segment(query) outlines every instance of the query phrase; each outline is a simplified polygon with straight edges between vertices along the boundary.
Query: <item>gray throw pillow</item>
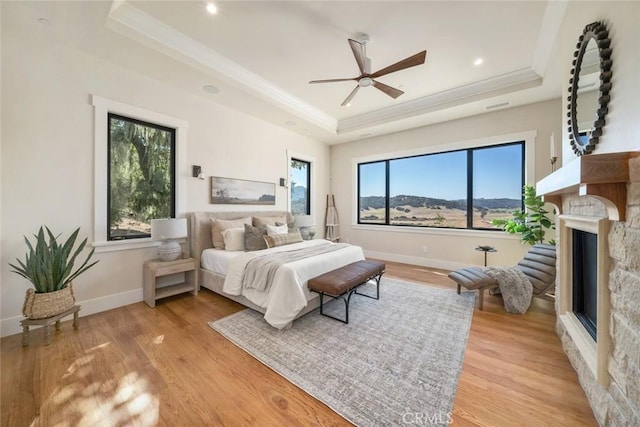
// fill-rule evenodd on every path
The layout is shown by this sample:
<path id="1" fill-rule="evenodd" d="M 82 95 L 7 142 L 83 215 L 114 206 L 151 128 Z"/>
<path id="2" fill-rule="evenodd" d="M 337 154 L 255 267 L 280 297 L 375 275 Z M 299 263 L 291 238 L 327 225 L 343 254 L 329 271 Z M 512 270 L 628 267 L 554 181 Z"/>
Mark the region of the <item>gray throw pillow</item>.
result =
<path id="1" fill-rule="evenodd" d="M 244 224 L 245 230 L 245 247 L 247 251 L 252 251 L 264 249 L 267 249 L 267 245 L 264 239 L 264 237 L 267 233 L 266 225 L 255 227 L 248 224 Z"/>

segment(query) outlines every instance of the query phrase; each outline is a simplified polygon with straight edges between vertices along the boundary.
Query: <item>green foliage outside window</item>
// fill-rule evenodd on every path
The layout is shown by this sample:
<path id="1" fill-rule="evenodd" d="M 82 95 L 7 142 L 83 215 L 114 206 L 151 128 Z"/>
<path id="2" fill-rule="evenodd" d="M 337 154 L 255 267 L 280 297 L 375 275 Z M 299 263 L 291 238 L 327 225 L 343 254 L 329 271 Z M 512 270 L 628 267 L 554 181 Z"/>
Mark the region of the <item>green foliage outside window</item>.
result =
<path id="1" fill-rule="evenodd" d="M 110 161 L 109 224 L 109 240 L 148 236 L 150 232 L 150 219 L 172 217 L 174 208 L 174 170 L 173 166 L 175 130 L 113 115 L 109 116 L 110 133 L 109 146 Z"/>
<path id="2" fill-rule="evenodd" d="M 495 219 L 492 221 L 493 225 L 498 226 L 508 233 L 513 234 L 522 233 L 521 242 L 533 245 L 537 243 L 544 243 L 546 230 L 555 230 L 555 225 L 552 220 L 548 217 L 548 211 L 544 209 L 544 202 L 541 196 L 537 196 L 535 187 L 526 184 L 523 188 L 523 194 L 525 210 L 517 210 L 512 212 L 513 217 L 509 219 Z M 550 239 L 547 243 L 555 245 L 555 239 Z"/>

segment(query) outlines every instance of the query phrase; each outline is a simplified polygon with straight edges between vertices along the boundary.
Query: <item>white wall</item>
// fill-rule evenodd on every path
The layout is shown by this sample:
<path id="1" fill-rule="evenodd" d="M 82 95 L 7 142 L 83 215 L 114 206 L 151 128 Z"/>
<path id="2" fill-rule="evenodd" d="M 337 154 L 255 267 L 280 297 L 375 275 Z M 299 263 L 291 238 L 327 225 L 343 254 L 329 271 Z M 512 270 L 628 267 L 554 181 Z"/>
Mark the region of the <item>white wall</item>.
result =
<path id="1" fill-rule="evenodd" d="M 500 141 L 501 136 L 526 132 L 535 132 L 534 159 L 527 158 L 527 166 L 530 170 L 530 184 L 550 173 L 550 137 L 553 131 L 558 136 L 561 132 L 561 104 L 559 99 L 485 114 L 336 146 L 331 148 L 331 181 L 341 221 L 341 235 L 350 242 L 363 246 L 368 256 L 377 257 L 388 260 L 451 269 L 472 265 L 483 265 L 483 254 L 473 249 L 478 245 L 492 245 L 499 251 L 488 255 L 488 263 L 496 265 L 514 265 L 529 247 L 522 245 L 517 237 L 500 232 L 472 231 L 468 230 L 454 231 L 423 229 L 407 232 L 405 227 L 378 227 L 374 230 L 356 226 L 354 218 L 356 205 L 353 159 L 387 153 L 418 150 L 431 151 L 434 146 L 448 146 L 481 139 Z M 427 252 L 422 251 L 427 245 Z"/>
<path id="2" fill-rule="evenodd" d="M 324 195 L 328 193 L 329 148 L 323 144 L 198 97 L 189 95 L 181 91 L 74 49 L 68 48 L 34 34 L 24 33 L 9 22 L 2 22 L 2 91 L 1 200 L 2 205 L 0 229 L 2 261 L 0 318 L 2 322 L 2 336 L 17 332 L 25 292 L 29 285 L 26 280 L 11 272 L 7 263 L 24 256 L 26 250 L 22 236 L 34 234 L 43 223 L 58 233 L 68 233 L 79 226 L 83 236 L 93 237 L 93 146 L 93 112 L 90 95 L 94 94 L 185 120 L 188 124 L 187 168 L 189 173 L 193 164 L 201 165 L 205 174 L 277 183 L 280 177 L 288 178 L 287 149 L 317 159 L 315 191 L 321 202 L 313 205 L 316 218 L 324 218 Z M 140 249 L 96 254 L 98 264 L 74 282 L 75 294 L 83 315 L 142 300 L 142 262 L 154 257 L 154 249 Z M 236 206 L 215 206 L 209 204 L 209 180 L 187 179 L 187 211 L 212 210 L 242 210 Z M 288 189 L 277 186 L 276 206 L 263 206 L 264 210 L 287 209 Z"/>
<path id="3" fill-rule="evenodd" d="M 587 24 L 596 21 L 603 21 L 608 27 L 612 50 L 612 88 L 610 93 L 611 99 L 602 136 L 594 154 L 635 150 L 640 149 L 640 122 L 638 118 L 640 113 L 640 84 L 638 84 L 638 75 L 640 64 L 640 35 L 638 29 L 638 20 L 640 16 L 640 1 L 613 1 L 585 2 L 571 1 L 569 5 L 558 42 L 562 45 L 562 55 L 561 59 L 564 69 L 563 94 L 568 94 L 570 71 L 572 67 L 573 53 L 579 37 Z M 569 144 L 568 130 L 563 126 L 563 154 L 564 164 L 576 158 Z M 563 124 L 566 119 L 567 103 L 563 100 Z"/>

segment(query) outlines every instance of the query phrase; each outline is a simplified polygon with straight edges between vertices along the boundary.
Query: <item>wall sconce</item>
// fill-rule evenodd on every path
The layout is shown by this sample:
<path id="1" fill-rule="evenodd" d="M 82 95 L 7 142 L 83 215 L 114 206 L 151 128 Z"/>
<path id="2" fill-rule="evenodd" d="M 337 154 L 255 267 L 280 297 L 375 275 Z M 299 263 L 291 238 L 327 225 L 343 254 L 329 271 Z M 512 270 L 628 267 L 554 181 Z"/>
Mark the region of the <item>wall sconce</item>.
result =
<path id="1" fill-rule="evenodd" d="M 198 178 L 202 180 L 205 178 L 203 172 L 202 174 L 202 170 L 201 166 L 197 165 L 193 165 L 192 168 L 192 175 L 194 178 Z"/>

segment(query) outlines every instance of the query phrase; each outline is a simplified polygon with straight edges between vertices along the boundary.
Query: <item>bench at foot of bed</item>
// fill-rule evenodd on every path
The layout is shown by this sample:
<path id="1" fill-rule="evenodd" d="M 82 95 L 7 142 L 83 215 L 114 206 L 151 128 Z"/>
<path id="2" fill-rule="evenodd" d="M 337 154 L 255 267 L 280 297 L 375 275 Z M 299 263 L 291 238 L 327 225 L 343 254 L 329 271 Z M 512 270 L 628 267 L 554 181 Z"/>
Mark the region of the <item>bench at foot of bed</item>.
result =
<path id="1" fill-rule="evenodd" d="M 320 314 L 348 324 L 349 318 L 349 301 L 353 293 L 375 299 L 379 299 L 379 292 L 380 280 L 385 271 L 385 264 L 377 261 L 366 260 L 362 260 L 344 266 L 311 279 L 308 282 L 309 289 L 320 294 Z M 323 301 L 325 294 L 333 299 L 342 298 L 345 303 L 345 320 L 341 319 L 323 312 Z M 372 296 L 356 292 L 358 287 L 369 282 L 372 279 L 376 281 L 376 295 Z"/>

